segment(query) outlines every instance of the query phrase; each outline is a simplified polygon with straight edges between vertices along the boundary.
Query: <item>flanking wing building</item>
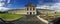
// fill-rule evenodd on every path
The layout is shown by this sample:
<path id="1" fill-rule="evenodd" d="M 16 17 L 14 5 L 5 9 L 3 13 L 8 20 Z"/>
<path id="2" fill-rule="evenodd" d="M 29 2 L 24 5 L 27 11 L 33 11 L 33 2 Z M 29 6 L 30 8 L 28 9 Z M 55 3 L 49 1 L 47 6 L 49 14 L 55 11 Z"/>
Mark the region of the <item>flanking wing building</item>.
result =
<path id="1" fill-rule="evenodd" d="M 30 15 L 34 15 L 38 14 L 42 12 L 42 13 L 46 13 L 48 11 L 50 13 L 54 13 L 54 10 L 44 9 L 38 9 L 36 8 L 36 4 L 30 3 L 27 4 L 27 6 L 26 4 L 24 9 L 18 9 L 8 10 L 8 13 L 17 14 L 23 14 Z"/>

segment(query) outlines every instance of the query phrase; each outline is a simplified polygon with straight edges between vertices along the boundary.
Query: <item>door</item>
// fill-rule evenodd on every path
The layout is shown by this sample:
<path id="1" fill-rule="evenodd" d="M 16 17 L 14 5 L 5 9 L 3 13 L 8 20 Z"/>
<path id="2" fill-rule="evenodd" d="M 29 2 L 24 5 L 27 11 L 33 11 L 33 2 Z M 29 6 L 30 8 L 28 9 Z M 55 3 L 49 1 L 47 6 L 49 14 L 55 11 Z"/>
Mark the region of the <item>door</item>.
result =
<path id="1" fill-rule="evenodd" d="M 30 12 L 30 15 L 32 15 L 32 12 Z"/>

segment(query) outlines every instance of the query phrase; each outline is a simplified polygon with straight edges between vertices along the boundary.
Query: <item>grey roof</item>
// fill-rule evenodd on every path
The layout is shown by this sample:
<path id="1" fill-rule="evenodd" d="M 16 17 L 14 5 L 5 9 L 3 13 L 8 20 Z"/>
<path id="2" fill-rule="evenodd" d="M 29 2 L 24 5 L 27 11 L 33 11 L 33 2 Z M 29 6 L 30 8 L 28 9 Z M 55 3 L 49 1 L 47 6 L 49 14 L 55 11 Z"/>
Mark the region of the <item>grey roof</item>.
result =
<path id="1" fill-rule="evenodd" d="M 53 11 L 55 10 L 45 9 L 36 9 L 39 10 L 47 10 L 45 11 L 49 10 L 47 11 Z"/>

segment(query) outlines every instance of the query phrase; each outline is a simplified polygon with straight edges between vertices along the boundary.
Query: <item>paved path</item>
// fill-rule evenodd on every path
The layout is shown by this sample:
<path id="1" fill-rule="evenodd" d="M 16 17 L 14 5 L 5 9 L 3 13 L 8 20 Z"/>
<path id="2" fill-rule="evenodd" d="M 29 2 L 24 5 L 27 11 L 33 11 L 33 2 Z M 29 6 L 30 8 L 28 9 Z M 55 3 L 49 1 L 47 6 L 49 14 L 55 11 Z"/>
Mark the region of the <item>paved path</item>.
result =
<path id="1" fill-rule="evenodd" d="M 42 24 L 42 23 L 36 16 L 32 17 L 34 16 L 27 16 L 29 17 L 26 16 L 21 19 L 19 19 L 13 22 L 15 24 Z"/>
<path id="2" fill-rule="evenodd" d="M 41 20 L 37 17 L 39 16 L 24 16 L 24 17 L 19 19 L 12 22 L 12 24 L 47 24 L 45 23 Z"/>
<path id="3" fill-rule="evenodd" d="M 40 15 L 38 15 L 37 18 L 41 21 L 47 24 L 48 24 L 48 21 L 40 17 Z"/>

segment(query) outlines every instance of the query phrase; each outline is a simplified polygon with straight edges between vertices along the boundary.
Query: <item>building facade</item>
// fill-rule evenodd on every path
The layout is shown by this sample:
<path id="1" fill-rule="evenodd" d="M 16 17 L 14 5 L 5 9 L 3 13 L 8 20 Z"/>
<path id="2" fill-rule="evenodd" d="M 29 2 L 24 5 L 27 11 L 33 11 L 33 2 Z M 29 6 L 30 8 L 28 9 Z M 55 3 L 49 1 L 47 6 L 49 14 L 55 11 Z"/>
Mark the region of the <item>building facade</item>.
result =
<path id="1" fill-rule="evenodd" d="M 33 15 L 37 14 L 36 11 L 36 5 L 32 3 L 28 3 L 27 6 L 26 4 L 24 9 L 21 9 L 9 10 L 8 13 L 17 14 L 22 14 Z"/>
<path id="2" fill-rule="evenodd" d="M 30 4 L 25 5 L 27 14 L 29 15 L 33 15 L 37 14 L 36 11 L 36 5 L 32 3 L 28 3 Z"/>
<path id="3" fill-rule="evenodd" d="M 35 15 L 39 13 L 40 13 L 44 14 L 48 12 L 49 13 L 54 13 L 54 10 L 44 9 L 37 9 L 35 4 L 31 3 L 28 3 L 27 6 L 26 4 L 24 9 L 17 9 L 9 10 L 8 13 L 17 14 L 22 14 L 31 15 Z"/>

